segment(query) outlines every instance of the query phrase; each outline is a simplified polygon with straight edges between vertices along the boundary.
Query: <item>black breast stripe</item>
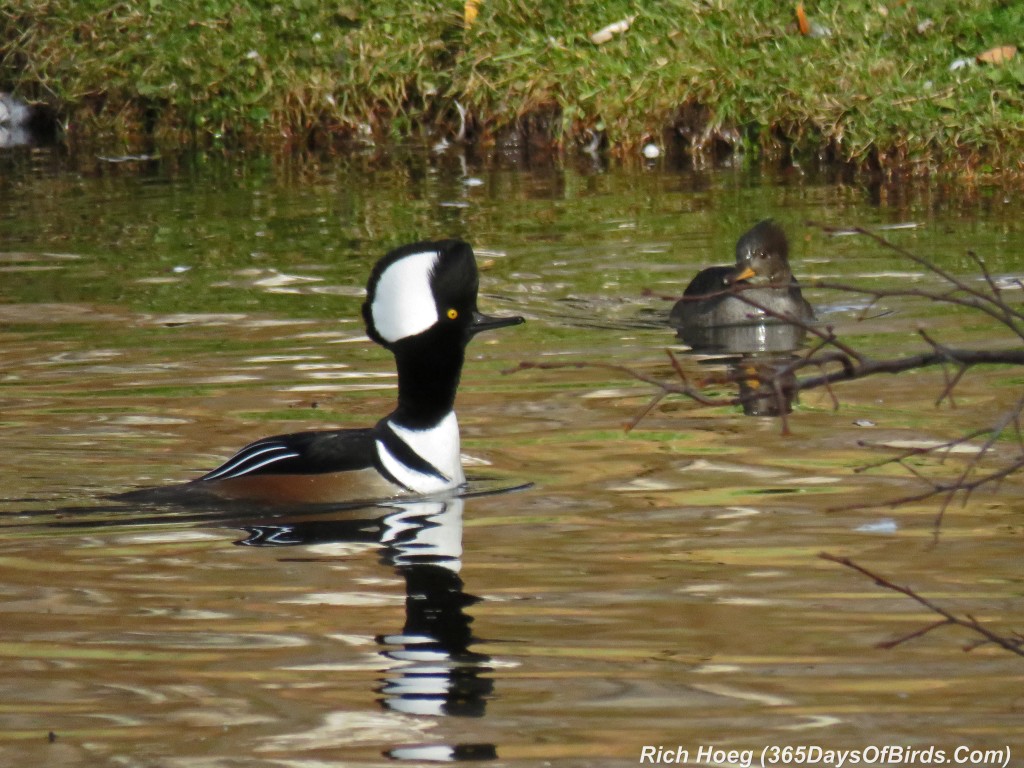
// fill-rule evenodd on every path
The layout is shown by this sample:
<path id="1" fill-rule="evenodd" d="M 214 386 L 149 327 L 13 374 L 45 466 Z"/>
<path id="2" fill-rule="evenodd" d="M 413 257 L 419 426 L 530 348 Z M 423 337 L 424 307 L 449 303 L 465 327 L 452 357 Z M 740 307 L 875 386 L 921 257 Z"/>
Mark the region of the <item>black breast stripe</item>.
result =
<path id="1" fill-rule="evenodd" d="M 448 477 L 423 457 L 417 453 L 391 429 L 389 422 L 385 419 L 377 424 L 377 438 L 394 458 L 410 469 L 418 473 L 435 477 L 443 481 L 451 481 Z M 400 486 L 406 486 L 390 474 L 378 457 L 375 466 L 388 480 Z"/>

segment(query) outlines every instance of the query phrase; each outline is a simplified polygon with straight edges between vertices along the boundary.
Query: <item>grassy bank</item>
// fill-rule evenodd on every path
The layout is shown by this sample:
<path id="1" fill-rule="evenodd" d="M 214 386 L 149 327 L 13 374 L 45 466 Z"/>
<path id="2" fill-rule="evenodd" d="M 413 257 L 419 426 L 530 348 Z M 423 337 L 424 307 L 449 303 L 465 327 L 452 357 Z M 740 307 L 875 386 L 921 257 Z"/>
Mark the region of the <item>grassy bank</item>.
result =
<path id="1" fill-rule="evenodd" d="M 481 1 L 476 21 L 466 26 L 463 0 L 342 0 L 331 4 L 316 0 L 136 0 L 130 3 L 89 0 L 8 0 L 0 10 L 0 88 L 59 106 L 73 140 L 115 136 L 127 142 L 268 147 L 332 143 L 349 138 L 453 135 L 465 121 L 467 139 L 488 142 L 522 138 L 567 148 L 598 136 L 611 151 L 633 152 L 646 138 L 688 152 L 812 152 L 867 165 L 1024 170 L 1024 54 L 1002 63 L 976 63 L 975 56 L 996 46 L 1024 44 L 1024 5 L 976 0 L 807 2 L 808 34 L 800 34 L 794 6 L 771 1 L 696 0 L 560 2 L 555 0 Z M 608 24 L 635 16 L 630 27 L 600 45 L 590 35 Z M 970 64 L 950 69 L 958 58 Z"/>

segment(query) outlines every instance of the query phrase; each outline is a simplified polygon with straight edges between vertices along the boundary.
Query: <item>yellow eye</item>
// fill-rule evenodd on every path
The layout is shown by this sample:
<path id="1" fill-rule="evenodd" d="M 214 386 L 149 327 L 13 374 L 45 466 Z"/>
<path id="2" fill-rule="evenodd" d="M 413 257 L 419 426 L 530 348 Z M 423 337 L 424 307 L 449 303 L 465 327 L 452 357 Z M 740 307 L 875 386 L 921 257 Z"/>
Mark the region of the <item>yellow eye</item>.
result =
<path id="1" fill-rule="evenodd" d="M 453 320 L 458 317 L 458 312 L 455 308 L 451 308 L 447 310 L 447 315 L 448 319 Z"/>

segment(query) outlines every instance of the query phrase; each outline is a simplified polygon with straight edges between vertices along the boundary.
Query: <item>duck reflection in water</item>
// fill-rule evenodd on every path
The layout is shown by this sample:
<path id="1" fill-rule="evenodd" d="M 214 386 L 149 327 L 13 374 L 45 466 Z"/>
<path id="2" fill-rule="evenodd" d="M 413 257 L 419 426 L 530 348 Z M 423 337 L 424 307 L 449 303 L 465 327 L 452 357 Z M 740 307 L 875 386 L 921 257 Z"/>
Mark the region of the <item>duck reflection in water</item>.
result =
<path id="1" fill-rule="evenodd" d="M 788 263 L 789 247 L 785 232 L 771 220 L 764 220 L 752 228 L 736 242 L 736 265 L 705 268 L 693 279 L 671 311 L 669 320 L 679 337 L 705 363 L 728 366 L 727 380 L 738 383 L 745 415 L 774 416 L 790 412 L 795 394 L 795 378 L 788 369 L 807 336 L 807 327 L 815 318 L 814 310 L 804 298 Z"/>
<path id="2" fill-rule="evenodd" d="M 47 105 L 37 104 L 27 104 L 10 93 L 0 92 L 0 150 L 23 146 L 48 146 L 56 143 L 59 126 L 56 112 Z"/>
<path id="3" fill-rule="evenodd" d="M 383 505 L 391 511 L 382 518 L 315 520 L 247 526 L 248 537 L 237 543 L 247 546 L 289 546 L 347 542 L 381 543 L 383 564 L 396 568 L 406 583 L 406 619 L 401 633 L 376 636 L 381 656 L 386 659 L 387 674 L 380 682 L 381 705 L 387 709 L 412 715 L 482 716 L 493 689 L 489 656 L 470 650 L 474 639 L 470 626 L 473 620 L 464 610 L 479 600 L 464 591 L 461 576 L 463 499 L 408 501 Z M 468 752 L 477 757 L 494 749 L 488 745 L 451 746 L 453 760 Z"/>

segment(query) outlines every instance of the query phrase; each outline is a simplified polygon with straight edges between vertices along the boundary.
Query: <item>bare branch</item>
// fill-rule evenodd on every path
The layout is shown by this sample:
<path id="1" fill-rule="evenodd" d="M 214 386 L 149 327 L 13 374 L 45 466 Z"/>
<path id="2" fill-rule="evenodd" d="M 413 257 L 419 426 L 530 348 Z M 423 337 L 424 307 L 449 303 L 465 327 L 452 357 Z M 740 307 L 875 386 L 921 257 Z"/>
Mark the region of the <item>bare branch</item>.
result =
<path id="1" fill-rule="evenodd" d="M 667 396 L 668 392 L 662 390 L 655 393 L 655 394 L 649 402 L 625 427 L 624 431 L 628 433 L 660 403 L 663 398 Z"/>
<path id="2" fill-rule="evenodd" d="M 941 498 L 940 508 L 933 523 L 934 534 L 938 535 L 947 509 L 958 493 L 964 504 L 973 492 L 988 485 L 996 485 L 1024 468 L 1024 446 L 1020 441 L 1020 429 L 1021 415 L 1024 410 L 1024 395 L 990 427 L 972 431 L 952 440 L 926 447 L 917 447 L 902 451 L 891 457 L 866 465 L 854 471 L 862 472 L 896 462 L 928 487 L 924 491 L 881 502 L 861 502 L 831 509 L 837 511 L 884 506 L 892 507 L 923 501 L 934 497 Z M 943 482 L 935 481 L 907 463 L 905 459 L 929 455 L 938 457 L 943 461 L 951 455 L 956 448 L 968 445 L 982 436 L 988 436 L 982 443 L 974 448 L 973 454 L 955 478 Z M 983 472 L 982 463 L 993 451 L 1001 436 L 1009 430 L 1017 437 L 1017 455 L 1004 459 L 1002 466 Z"/>
<path id="3" fill-rule="evenodd" d="M 878 288 L 823 281 L 815 283 L 817 287 L 860 294 L 869 298 L 866 312 L 887 298 L 918 298 L 985 313 L 1012 334 L 1003 345 L 982 349 L 967 349 L 948 346 L 922 328 L 917 333 L 928 348 L 915 354 L 875 360 L 839 337 L 832 325 L 823 326 L 773 310 L 753 299 L 746 289 L 753 287 L 736 284 L 710 295 L 682 297 L 684 301 L 702 301 L 721 294 L 736 297 L 758 312 L 751 315 L 799 327 L 814 340 L 805 352 L 751 373 L 739 365 L 727 375 L 691 382 L 680 359 L 670 350 L 666 351 L 677 380 L 667 381 L 627 366 L 585 361 L 569 363 L 522 363 L 514 370 L 594 367 L 616 372 L 656 387 L 656 393 L 626 427 L 631 431 L 669 395 L 680 394 L 698 403 L 711 406 L 752 405 L 750 412 L 765 413 L 755 407 L 770 401 L 781 418 L 782 434 L 789 434 L 788 402 L 798 391 L 825 388 L 836 410 L 841 405 L 833 385 L 883 374 L 895 374 L 940 365 L 944 382 L 935 402 L 956 407 L 955 391 L 967 372 L 980 365 L 1024 365 L 1024 313 L 1007 302 L 1005 292 L 977 253 L 967 252 L 980 271 L 981 279 L 970 282 L 864 228 L 854 227 L 843 231 L 861 234 L 904 257 L 945 283 L 935 288 L 914 287 Z M 883 505 L 894 506 L 936 498 L 942 499 L 934 526 L 937 534 L 946 510 L 957 495 L 965 502 L 976 489 L 995 484 L 1024 468 L 1024 429 L 1022 425 L 1023 398 L 995 424 L 942 444 L 908 451 L 855 471 L 862 471 L 895 462 L 926 486 L 924 490 L 889 501 L 861 502 L 837 509 L 858 509 Z M 985 440 L 953 480 L 933 480 L 905 460 L 926 455 L 948 458 L 956 447 L 984 436 Z M 1015 440 L 1020 455 L 1002 459 L 1002 465 L 991 469 L 982 465 L 1005 432 Z M 703 391 L 709 384 L 731 383 L 741 385 L 738 397 L 709 396 Z M 833 228 L 816 225 L 825 232 L 838 232 Z M 1024 282 L 1015 282 L 1024 293 Z"/>
<path id="4" fill-rule="evenodd" d="M 997 283 L 993 278 L 984 261 L 977 253 L 972 250 L 968 250 L 967 254 L 974 262 L 980 271 L 992 294 L 996 299 L 1002 302 L 1002 292 Z"/>
<path id="5" fill-rule="evenodd" d="M 901 586 L 847 558 L 821 552 L 819 558 L 844 566 L 871 579 L 879 586 L 903 594 L 928 610 L 940 616 L 942 620 L 893 641 L 881 642 L 878 647 L 890 648 L 923 635 L 942 626 L 951 625 L 959 626 L 982 636 L 985 642 L 992 643 L 1020 656 L 1024 656 L 1024 639 L 1017 633 L 1010 637 L 1001 635 L 989 629 L 968 614 L 962 617 L 956 615 L 947 609 L 922 596 L 909 587 Z M 963 649 L 967 652 L 979 644 L 975 643 Z"/>
<path id="6" fill-rule="evenodd" d="M 923 636 L 933 630 L 946 626 L 952 625 L 953 622 L 943 619 L 890 641 L 884 641 L 876 644 L 876 648 L 890 649 L 909 641 Z M 983 644 L 980 642 L 974 644 L 977 645 Z"/>
<path id="7" fill-rule="evenodd" d="M 880 374 L 895 374 L 907 371 L 941 364 L 945 362 L 954 362 L 967 368 L 983 364 L 1024 365 L 1024 349 L 990 350 L 977 350 L 944 348 L 939 352 L 933 351 L 905 357 L 885 360 L 864 359 L 859 365 L 854 365 L 848 360 L 831 358 L 823 362 L 840 362 L 843 369 L 799 380 L 797 385 L 800 390 L 814 389 L 835 382 L 856 380 Z M 807 356 L 798 367 L 800 368 L 819 364 L 819 359 Z"/>
<path id="8" fill-rule="evenodd" d="M 877 243 L 899 254 L 930 272 L 938 276 L 958 290 L 976 298 L 978 303 L 974 303 L 950 297 L 945 300 L 980 309 L 991 315 L 1009 327 L 1019 336 L 1024 337 L 1024 330 L 1013 321 L 1024 322 L 1024 313 L 1011 307 L 1002 301 L 998 289 L 990 294 L 976 288 L 924 258 L 876 233 L 861 227 L 851 227 L 843 230 L 863 235 L 873 240 Z M 826 232 L 836 232 L 836 228 L 808 222 Z M 895 295 L 915 295 L 915 292 L 903 290 Z M 870 290 L 866 292 L 873 295 L 883 295 Z M 930 297 L 939 298 L 931 294 Z"/>
<path id="9" fill-rule="evenodd" d="M 684 381 L 680 384 L 660 380 L 650 375 L 626 366 L 600 362 L 582 361 L 559 363 L 542 363 L 523 361 L 513 368 L 507 369 L 501 372 L 508 375 L 523 370 L 553 370 L 571 368 L 581 369 L 590 368 L 613 371 L 660 388 L 666 394 L 679 394 L 690 398 L 701 404 L 711 406 L 736 405 L 742 402 L 741 398 L 717 398 L 707 396 L 700 390 Z"/>

